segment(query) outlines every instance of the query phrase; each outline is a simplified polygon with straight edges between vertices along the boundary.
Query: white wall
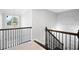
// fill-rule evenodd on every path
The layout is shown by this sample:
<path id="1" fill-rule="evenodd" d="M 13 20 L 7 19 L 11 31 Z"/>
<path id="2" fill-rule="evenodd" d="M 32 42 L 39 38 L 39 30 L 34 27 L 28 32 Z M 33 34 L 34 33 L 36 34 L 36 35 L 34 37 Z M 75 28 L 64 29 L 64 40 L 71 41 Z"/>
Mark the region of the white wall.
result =
<path id="1" fill-rule="evenodd" d="M 24 27 L 32 27 L 32 10 L 29 10 L 29 11 L 22 15 L 21 18 L 21 26 Z"/>
<path id="2" fill-rule="evenodd" d="M 55 29 L 62 30 L 70 32 L 77 32 L 79 28 L 79 10 L 72 10 L 68 11 L 60 13 L 57 14 L 57 26 L 56 24 Z"/>
<path id="3" fill-rule="evenodd" d="M 45 27 L 47 26 L 49 28 L 53 27 L 56 23 L 56 14 L 53 13 L 47 10 L 42 9 L 40 10 L 36 9 L 38 10 L 34 10 L 33 8 L 32 13 L 32 21 L 33 19 L 32 25 L 33 27 L 32 32 L 33 34 L 32 35 L 33 39 L 37 39 L 37 40 L 42 42 L 43 44 L 45 41 Z"/>
<path id="4" fill-rule="evenodd" d="M 2 15 L 0 13 L 0 30 L 2 27 Z"/>

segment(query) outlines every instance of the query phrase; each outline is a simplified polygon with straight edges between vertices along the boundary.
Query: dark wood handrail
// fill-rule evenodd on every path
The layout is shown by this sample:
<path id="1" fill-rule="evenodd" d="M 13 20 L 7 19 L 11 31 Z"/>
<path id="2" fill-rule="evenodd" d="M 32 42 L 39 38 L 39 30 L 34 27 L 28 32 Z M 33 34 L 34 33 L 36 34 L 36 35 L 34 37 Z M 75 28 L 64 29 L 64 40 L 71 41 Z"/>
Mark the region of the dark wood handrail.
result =
<path id="1" fill-rule="evenodd" d="M 46 30 L 51 31 L 63 33 L 73 35 L 78 35 L 78 33 L 74 33 L 62 31 L 56 30 L 48 29 Z"/>
<path id="2" fill-rule="evenodd" d="M 74 44 L 74 51 L 76 49 L 76 40 L 77 40 L 77 38 L 78 38 L 78 50 L 79 50 L 79 29 L 77 33 L 73 33 L 73 32 L 65 32 L 65 31 L 60 31 L 60 30 L 53 30 L 53 29 L 49 29 L 46 26 L 45 31 L 46 31 L 46 46 L 49 46 L 47 45 L 48 42 L 47 42 L 47 40 L 49 40 L 51 38 L 47 39 L 47 30 L 55 39 L 55 36 L 54 35 L 52 35 L 54 31 L 54 33 L 57 33 L 55 34 L 57 38 L 56 40 L 58 40 L 59 39 L 59 42 L 60 42 L 60 39 L 62 39 L 62 43 L 63 43 L 62 49 L 63 47 L 64 46 L 64 49 L 66 49 L 67 50 L 68 49 L 67 43 L 68 42 L 67 39 L 68 39 L 68 37 L 69 37 L 69 50 L 71 50 L 72 48 L 71 44 L 73 43 Z M 74 40 L 74 43 L 70 41 L 72 40 L 72 36 L 75 38 L 73 39 Z M 63 38 L 65 42 L 63 42 Z M 62 35 L 60 35 L 61 33 Z M 63 34 L 65 34 L 65 36 Z M 69 35 L 69 36 L 66 36 Z M 66 37 L 64 38 L 64 37 Z M 76 38 L 76 37 L 78 37 Z M 64 44 L 66 44 L 64 45 Z M 59 35 L 58 35 L 59 34 Z M 58 35 L 58 36 L 57 35 Z M 62 37 L 61 36 L 62 36 Z M 64 37 L 63 37 L 64 36 Z M 61 38 L 60 37 L 61 37 Z M 50 41 L 49 41 L 50 42 Z"/>
<path id="3" fill-rule="evenodd" d="M 20 29 L 24 29 L 33 28 L 31 27 L 21 27 L 17 28 L 12 28 L 0 29 L 0 31 L 5 30 L 11 30 Z"/>

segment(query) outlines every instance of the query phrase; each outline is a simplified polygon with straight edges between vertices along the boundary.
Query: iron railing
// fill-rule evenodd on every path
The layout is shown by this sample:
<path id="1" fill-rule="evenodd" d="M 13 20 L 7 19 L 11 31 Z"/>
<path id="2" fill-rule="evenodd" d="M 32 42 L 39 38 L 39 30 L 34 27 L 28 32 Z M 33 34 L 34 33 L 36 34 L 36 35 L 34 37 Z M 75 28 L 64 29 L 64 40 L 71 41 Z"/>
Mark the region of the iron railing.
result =
<path id="1" fill-rule="evenodd" d="M 47 28 L 46 26 L 45 30 L 46 36 L 45 35 L 46 38 L 45 45 L 48 49 L 49 50 L 58 50 L 56 49 L 61 50 L 63 49 L 63 44 L 51 33 Z"/>
<path id="2" fill-rule="evenodd" d="M 21 27 L 19 28 L 14 28 L 4 29 L 0 29 L 0 50 L 2 50 L 14 47 L 15 46 L 19 45 L 26 42 L 31 40 L 31 28 L 33 27 Z"/>
<path id="3" fill-rule="evenodd" d="M 58 47 L 54 48 L 53 46 L 53 49 L 57 49 L 70 50 L 79 50 L 79 38 L 78 40 L 79 36 L 79 31 L 78 33 L 74 33 L 62 31 L 55 30 L 49 29 L 48 30 L 46 26 L 45 32 L 46 30 L 46 45 L 47 47 L 51 45 L 54 46 L 54 45 Z M 61 45 L 62 47 L 63 48 L 59 48 Z M 59 40 L 59 44 L 57 43 Z M 50 32 L 51 34 L 52 35 L 49 34 Z M 47 44 L 50 43 L 52 44 Z M 52 38 L 53 38 L 53 39 L 52 40 Z M 48 41 L 50 42 L 47 42 Z M 52 43 L 52 41 L 53 41 L 53 42 Z M 61 44 L 60 45 L 60 43 L 61 43 Z M 64 45 L 62 45 L 62 44 L 63 44 Z"/>

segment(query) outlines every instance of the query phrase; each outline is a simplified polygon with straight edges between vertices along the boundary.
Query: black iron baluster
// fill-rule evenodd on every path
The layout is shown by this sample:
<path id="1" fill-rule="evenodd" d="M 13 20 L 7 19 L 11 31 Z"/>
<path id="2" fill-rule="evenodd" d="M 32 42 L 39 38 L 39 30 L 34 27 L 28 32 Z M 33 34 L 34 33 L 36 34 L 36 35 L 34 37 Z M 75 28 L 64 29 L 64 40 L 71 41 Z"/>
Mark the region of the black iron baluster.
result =
<path id="1" fill-rule="evenodd" d="M 11 42 L 11 47 L 13 47 L 13 31 L 11 29 L 11 40 L 10 38 Z"/>
<path id="2" fill-rule="evenodd" d="M 71 36 L 70 34 L 69 44 L 69 48 L 71 51 Z"/>
<path id="3" fill-rule="evenodd" d="M 7 29 L 5 32 L 5 49 L 7 49 Z"/>
<path id="4" fill-rule="evenodd" d="M 79 49 L 79 29 L 77 34 L 78 40 L 78 51 Z"/>
<path id="5" fill-rule="evenodd" d="M 54 39 L 53 44 L 54 42 L 54 50 L 55 48 L 55 38 L 52 39 Z"/>
<path id="6" fill-rule="evenodd" d="M 55 41 L 54 43 L 54 37 L 53 40 L 53 51 L 54 49 L 54 45 Z"/>
<path id="7" fill-rule="evenodd" d="M 57 48 L 57 40 L 55 38 L 55 48 Z M 59 44 L 59 46 L 60 46 L 60 45 Z"/>
<path id="8" fill-rule="evenodd" d="M 2 50 L 4 50 L 4 29 L 2 32 Z"/>
<path id="9" fill-rule="evenodd" d="M 2 50 L 2 31 L 0 31 L 0 50 Z"/>
<path id="10" fill-rule="evenodd" d="M 47 39 L 48 49 L 49 47 L 49 32 L 46 33 L 48 33 L 47 35 Z"/>
<path id="11" fill-rule="evenodd" d="M 18 28 L 17 30 L 17 46 L 18 44 Z"/>
<path id="12" fill-rule="evenodd" d="M 51 49 L 51 34 L 49 40 L 50 38 L 50 51 Z"/>
<path id="13" fill-rule="evenodd" d="M 52 51 L 52 35 L 50 33 L 50 47 Z M 50 31 L 51 33 L 53 32 L 51 31 Z M 54 34 L 55 36 L 55 33 Z"/>
<path id="14" fill-rule="evenodd" d="M 76 36 L 74 36 L 74 50 L 76 50 Z"/>
<path id="15" fill-rule="evenodd" d="M 12 47 L 12 30 L 8 31 L 10 32 L 10 47 Z"/>
<path id="16" fill-rule="evenodd" d="M 49 47 L 49 34 L 47 30 L 47 40 L 46 44 L 47 42 L 47 47 Z"/>
<path id="17" fill-rule="evenodd" d="M 54 43 L 55 41 L 54 45 L 55 49 L 57 44 L 56 43 L 56 39 L 54 37 Z"/>
<path id="18" fill-rule="evenodd" d="M 14 43 L 13 43 L 15 47 L 15 28 L 14 30 L 13 28 L 14 32 L 14 37 L 13 41 Z"/>
<path id="19" fill-rule="evenodd" d="M 19 44 L 19 28 L 18 30 L 18 46 Z"/>
<path id="20" fill-rule="evenodd" d="M 16 37 L 16 47 L 17 45 L 17 28 L 16 31 L 16 35 L 15 33 Z"/>
<path id="21" fill-rule="evenodd" d="M 6 41 L 7 39 L 7 43 L 6 46 L 7 44 L 6 48 L 8 48 L 8 29 L 6 35 L 7 36 Z"/>
<path id="22" fill-rule="evenodd" d="M 19 44 L 19 28 L 18 30 L 18 46 Z"/>
<path id="23" fill-rule="evenodd" d="M 4 50 L 5 48 L 5 30 L 4 32 Z"/>
<path id="24" fill-rule="evenodd" d="M 0 32 L 0 51 L 1 49 L 1 30 Z"/>
<path id="25" fill-rule="evenodd" d="M 50 37 L 50 49 L 52 49 L 51 46 L 51 34 Z"/>
<path id="26" fill-rule="evenodd" d="M 47 26 L 45 29 L 45 47 L 47 47 Z"/>
<path id="27" fill-rule="evenodd" d="M 48 49 L 49 47 L 49 33 L 47 32 L 48 33 L 47 35 L 47 39 Z"/>
<path id="28" fill-rule="evenodd" d="M 15 36 L 14 29 L 13 31 L 13 48 L 14 46 L 14 42 Z"/>
<path id="29" fill-rule="evenodd" d="M 0 34 L 1 42 L 0 41 L 1 44 L 1 51 L 2 49 L 2 31 L 0 31 L 1 35 Z"/>
<path id="30" fill-rule="evenodd" d="M 14 44 L 14 30 L 12 30 L 12 48 Z"/>
<path id="31" fill-rule="evenodd" d="M 53 39 L 52 41 L 52 35 L 51 38 L 51 50 L 52 48 L 52 43 Z"/>
<path id="32" fill-rule="evenodd" d="M 20 43 L 21 45 L 21 29 L 19 29 L 20 41 L 19 45 Z"/>
<path id="33" fill-rule="evenodd" d="M 58 41 L 56 39 L 56 48 L 59 48 L 61 46 L 58 46 Z"/>
<path id="34" fill-rule="evenodd" d="M 16 42 L 16 28 L 15 31 L 15 47 L 17 45 Z"/>
<path id="35" fill-rule="evenodd" d="M 18 30 L 18 46 L 19 44 L 19 28 Z"/>
<path id="36" fill-rule="evenodd" d="M 54 43 L 56 49 L 57 47 L 57 41 L 54 37 L 54 39 L 55 45 Z"/>
<path id="37" fill-rule="evenodd" d="M 16 45 L 18 45 L 18 28 L 16 31 Z"/>
<path id="38" fill-rule="evenodd" d="M 24 35 L 25 37 L 24 38 L 24 42 L 26 42 L 26 36 L 25 35 L 27 35 L 28 38 L 28 36 L 29 35 L 25 34 L 26 32 L 24 29 Z M 27 31 L 28 33 L 28 28 Z"/>
<path id="39" fill-rule="evenodd" d="M 14 28 L 14 47 L 16 43 L 16 38 L 15 33 L 16 35 L 15 30 Z"/>
<path id="40" fill-rule="evenodd" d="M 56 41 L 58 42 L 58 46 L 60 49 L 60 44 L 61 46 L 60 42 Z"/>
<path id="41" fill-rule="evenodd" d="M 22 42 L 22 29 L 20 29 L 21 31 L 21 44 Z"/>
<path id="42" fill-rule="evenodd" d="M 16 47 L 17 45 L 17 28 L 16 30 Z"/>
<path id="43" fill-rule="evenodd" d="M 10 34 L 9 39 L 10 37 L 9 44 L 9 48 L 13 47 L 12 46 L 12 33 L 10 29 L 9 31 Z"/>
<path id="44" fill-rule="evenodd" d="M 50 32 L 49 34 L 49 50 L 50 48 Z"/>
<path id="45" fill-rule="evenodd" d="M 45 29 L 45 46 L 48 47 L 47 38 L 48 40 L 47 33 L 48 35 L 47 30 L 47 26 Z"/>
<path id="46" fill-rule="evenodd" d="M 65 34 L 65 48 L 67 51 L 67 34 Z"/>
<path id="47" fill-rule="evenodd" d="M 4 50 L 5 48 L 5 30 L 4 32 Z"/>
<path id="48" fill-rule="evenodd" d="M 59 42 L 60 40 L 60 32 L 59 34 Z M 60 43 L 59 46 L 60 48 Z"/>
<path id="49" fill-rule="evenodd" d="M 19 30 L 19 46 L 20 44 L 20 28 Z"/>
<path id="50" fill-rule="evenodd" d="M 20 29 L 20 40 L 21 38 L 20 45 L 22 42 L 22 29 Z"/>
<path id="51" fill-rule="evenodd" d="M 63 42 L 63 32 L 62 34 L 62 44 Z M 63 44 L 62 48 L 63 50 L 63 46 L 64 46 Z"/>
<path id="52" fill-rule="evenodd" d="M 9 47 L 9 29 L 8 31 L 8 49 Z"/>
<path id="53" fill-rule="evenodd" d="M 16 29 L 14 29 L 14 46 L 16 46 Z"/>

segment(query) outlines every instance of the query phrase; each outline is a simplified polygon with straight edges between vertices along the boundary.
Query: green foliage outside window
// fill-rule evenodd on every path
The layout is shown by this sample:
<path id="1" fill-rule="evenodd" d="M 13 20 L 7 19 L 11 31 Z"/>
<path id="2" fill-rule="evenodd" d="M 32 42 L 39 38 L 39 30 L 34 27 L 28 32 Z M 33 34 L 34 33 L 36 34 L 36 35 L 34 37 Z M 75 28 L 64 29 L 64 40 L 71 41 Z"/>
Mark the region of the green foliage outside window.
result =
<path id="1" fill-rule="evenodd" d="M 15 26 L 18 25 L 18 18 L 16 17 L 12 17 L 7 23 L 7 25 L 11 25 Z"/>

